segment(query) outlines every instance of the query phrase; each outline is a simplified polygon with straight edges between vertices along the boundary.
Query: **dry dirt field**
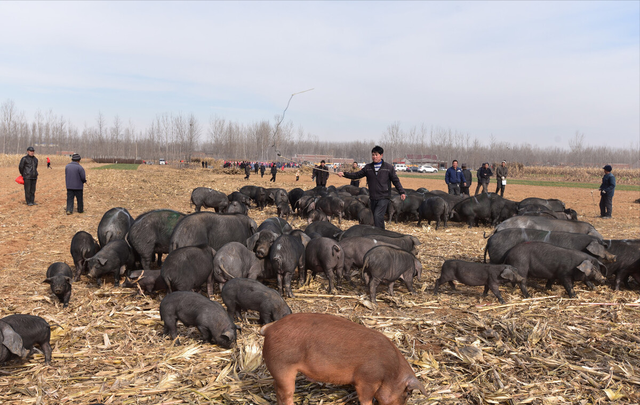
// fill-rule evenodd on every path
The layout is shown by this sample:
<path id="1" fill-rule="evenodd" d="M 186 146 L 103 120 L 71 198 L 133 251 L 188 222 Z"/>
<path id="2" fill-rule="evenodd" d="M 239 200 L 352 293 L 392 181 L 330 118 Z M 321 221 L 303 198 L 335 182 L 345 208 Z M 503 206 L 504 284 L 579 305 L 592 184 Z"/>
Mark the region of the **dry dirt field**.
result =
<path id="1" fill-rule="evenodd" d="M 64 164 L 56 164 L 48 171 L 42 157 L 35 207 L 25 206 L 23 188 L 14 182 L 18 167 L 0 168 L 0 318 L 17 312 L 44 317 L 52 326 L 53 362 L 45 367 L 41 354 L 0 366 L 0 403 L 11 404 L 180 404 L 184 403 L 275 404 L 272 381 L 261 360 L 261 337 L 254 313 L 242 325 L 235 350 L 226 350 L 201 342 L 198 330 L 180 326 L 181 347 L 162 336 L 158 309 L 163 293 L 156 297 L 136 295 L 134 290 L 117 288 L 108 282 L 101 288 L 85 277 L 74 285 L 69 307 L 64 309 L 43 282 L 48 265 L 59 260 L 72 264 L 69 248 L 72 235 L 83 229 L 96 237 L 97 226 L 104 212 L 113 207 L 125 207 L 135 217 L 151 209 L 169 208 L 190 214 L 189 195 L 194 187 L 206 186 L 228 193 L 246 184 L 269 186 L 268 177 L 252 176 L 248 184 L 238 175 L 215 174 L 208 170 L 141 165 L 137 171 L 92 170 L 97 164 L 83 164 L 87 171 L 84 214 L 65 215 Z M 456 292 L 444 286 L 437 297 L 431 291 L 443 260 L 453 258 L 481 261 L 485 242 L 483 233 L 491 228 L 469 228 L 452 222 L 447 229 L 417 228 L 415 224 L 388 224 L 388 229 L 413 234 L 421 240 L 419 256 L 424 268 L 422 280 L 414 282 L 418 295 L 408 295 L 404 286 L 397 286 L 394 298 L 379 288 L 377 310 L 367 309 L 362 285 L 355 289 L 343 285 L 336 296 L 326 296 L 326 280 L 319 278 L 301 291 L 294 282 L 295 299 L 286 300 L 295 312 L 323 312 L 339 315 L 379 330 L 392 339 L 412 365 L 429 394 L 428 399 L 416 392 L 409 404 L 555 404 L 640 403 L 640 317 L 639 290 L 614 292 L 606 285 L 589 292 L 580 282 L 576 286 L 577 299 L 570 299 L 558 284 L 550 291 L 532 290 L 532 299 L 523 299 L 519 291 L 508 286 L 500 288 L 507 304 L 501 306 L 493 296 L 481 298 L 482 288 L 460 286 Z M 640 196 L 638 192 L 615 191 L 613 220 L 596 219 L 597 194 L 585 189 L 507 185 L 505 197 L 518 201 L 526 197 L 559 198 L 578 211 L 581 220 L 589 221 L 608 239 L 640 238 L 640 205 L 632 202 Z M 300 376 L 296 388 L 296 404 L 358 404 L 353 387 L 339 387 L 310 382 Z M 296 187 L 309 188 L 313 186 L 307 173 L 298 183 L 292 174 L 279 174 L 276 185 L 288 189 Z M 444 181 L 403 178 L 404 187 L 444 190 Z M 258 223 L 276 213 L 272 207 L 249 213 Z M 331 175 L 330 184 L 343 185 L 347 181 Z M 304 228 L 304 222 L 294 219 L 292 226 Z M 345 220 L 343 229 L 355 223 Z"/>

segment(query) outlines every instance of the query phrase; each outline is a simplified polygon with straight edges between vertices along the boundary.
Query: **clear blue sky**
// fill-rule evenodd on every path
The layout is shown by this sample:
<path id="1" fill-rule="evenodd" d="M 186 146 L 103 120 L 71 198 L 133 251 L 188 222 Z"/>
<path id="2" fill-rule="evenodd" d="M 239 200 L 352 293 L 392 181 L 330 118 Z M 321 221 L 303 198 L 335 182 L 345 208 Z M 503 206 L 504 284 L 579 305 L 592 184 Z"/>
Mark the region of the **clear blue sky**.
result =
<path id="1" fill-rule="evenodd" d="M 580 130 L 588 144 L 624 147 L 640 142 L 640 1 L 610 1 L 379 2 L 0 2 L 0 103 L 11 98 L 30 121 L 37 109 L 68 117 L 79 127 L 94 125 L 98 110 L 110 121 L 115 115 L 143 130 L 159 113 L 195 113 L 205 128 L 211 115 L 248 124 L 280 115 L 292 93 L 311 88 L 315 90 L 294 97 L 286 118 L 323 140 L 379 139 L 388 125 L 398 120 L 404 130 L 423 124 L 467 133 L 488 143 L 492 134 L 498 141 L 568 147 L 568 139 Z"/>

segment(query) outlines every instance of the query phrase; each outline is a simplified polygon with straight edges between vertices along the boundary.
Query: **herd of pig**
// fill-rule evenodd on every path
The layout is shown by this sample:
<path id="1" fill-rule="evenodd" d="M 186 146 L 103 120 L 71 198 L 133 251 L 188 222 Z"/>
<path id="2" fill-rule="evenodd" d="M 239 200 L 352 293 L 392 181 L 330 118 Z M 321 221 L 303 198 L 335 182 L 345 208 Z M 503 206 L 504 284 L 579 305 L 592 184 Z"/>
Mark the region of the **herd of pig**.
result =
<path id="1" fill-rule="evenodd" d="M 150 293 L 164 289 L 166 293 L 159 306 L 165 334 L 177 340 L 177 321 L 198 328 L 204 340 L 230 349 L 236 340 L 236 320 L 246 309 L 259 312 L 265 338 L 263 358 L 275 381 L 278 404 L 292 404 L 295 376 L 299 371 L 314 380 L 339 384 L 354 384 L 362 404 L 371 404 L 374 397 L 382 404 L 402 404 L 413 389 L 426 393 L 399 350 L 382 334 L 336 316 L 317 314 L 293 314 L 283 297 L 294 297 L 291 283 L 296 271 L 300 288 L 309 281 L 307 272 L 324 274 L 331 294 L 344 278 L 354 286 L 353 274 L 361 276 L 374 306 L 377 287 L 383 282 L 392 296 L 394 282 L 401 279 L 409 292 L 413 293 L 413 277 L 420 279 L 422 266 L 416 255 L 420 242 L 416 237 L 373 227 L 367 189 L 351 186 L 290 190 L 246 186 L 228 195 L 205 187 L 194 189 L 190 198 L 196 212 L 188 215 L 169 209 L 152 210 L 134 219 L 125 208 L 113 208 L 104 214 L 97 228 L 98 243 L 91 234 L 81 231 L 73 236 L 70 247 L 75 272 L 63 261 L 49 265 L 45 280 L 66 308 L 70 301 L 72 283 L 86 274 L 100 286 L 104 277 L 113 277 L 116 288 L 124 275 L 124 285 Z M 497 225 L 487 242 L 484 263 L 445 260 L 433 292 L 446 282 L 455 289 L 454 281 L 473 286 L 484 286 L 484 296 L 491 290 L 502 304 L 499 284 L 519 285 L 524 297 L 529 297 L 527 282 L 530 278 L 547 280 L 546 289 L 558 281 L 573 298 L 573 281 L 582 281 L 590 288 L 611 278 L 616 289 L 631 276 L 640 284 L 640 240 L 604 240 L 591 224 L 576 220 L 576 212 L 566 208 L 561 201 L 530 198 L 517 203 L 491 193 L 466 198 L 424 189 L 408 190 L 405 201 L 394 195 L 389 205 L 388 220 L 436 221 L 436 228 L 450 220 L 474 225 L 480 222 Z M 49 324 L 43 319 L 32 315 L 12 315 L 0 320 L 0 363 L 15 355 L 25 358 L 39 344 L 48 364 L 51 359 Z M 277 206 L 278 217 L 266 219 L 259 225 L 246 214 L 253 203 L 260 209 L 270 204 Z M 352 219 L 361 223 L 343 231 L 331 223 L 333 217 Z M 293 229 L 287 221 L 293 213 L 308 221 L 304 230 Z M 219 285 L 224 306 L 211 299 L 215 283 Z M 276 278 L 278 292 L 258 281 Z M 362 352 L 377 352 L 379 357 L 373 359 Z M 208 298 L 199 292 L 206 283 Z M 150 269 L 154 260 L 160 269 Z M 201 211 L 203 207 L 216 211 Z"/>

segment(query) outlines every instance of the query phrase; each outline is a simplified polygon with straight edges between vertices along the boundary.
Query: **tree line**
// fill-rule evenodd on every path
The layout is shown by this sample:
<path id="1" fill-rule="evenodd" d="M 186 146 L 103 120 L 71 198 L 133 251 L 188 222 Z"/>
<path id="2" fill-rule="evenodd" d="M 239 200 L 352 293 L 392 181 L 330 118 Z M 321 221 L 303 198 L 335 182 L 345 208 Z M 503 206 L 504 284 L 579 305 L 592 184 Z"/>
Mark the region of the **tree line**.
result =
<path id="1" fill-rule="evenodd" d="M 388 125 L 378 138 L 343 142 L 322 140 L 320 136 L 307 133 L 302 126 L 295 127 L 292 121 L 277 125 L 281 117 L 275 116 L 274 121 L 262 120 L 247 124 L 213 116 L 204 125 L 192 114 L 159 113 L 147 128 L 138 129 L 131 120 L 126 121 L 118 116 L 109 119 L 99 112 L 91 125 L 85 124 L 81 129 L 71 121 L 50 111 L 44 112 L 38 110 L 31 119 L 17 108 L 13 100 L 7 100 L 0 106 L 2 154 L 22 154 L 28 146 L 36 147 L 37 153 L 53 155 L 60 151 L 75 152 L 89 158 L 102 158 L 155 160 L 160 159 L 190 161 L 196 152 L 210 158 L 233 160 L 266 161 L 287 161 L 297 154 L 314 154 L 331 155 L 337 158 L 352 158 L 359 162 L 369 162 L 371 148 L 378 143 L 385 148 L 385 160 L 391 161 L 409 154 L 422 154 L 437 155 L 439 161 L 450 163 L 454 159 L 468 164 L 470 168 L 477 168 L 484 162 L 518 162 L 527 166 L 544 165 L 600 166 L 606 163 L 635 164 L 640 156 L 640 144 L 619 148 L 586 145 L 583 134 L 576 132 L 569 142 L 568 148 L 553 146 L 544 147 L 529 143 L 499 142 L 492 136 L 487 144 L 470 135 L 450 129 L 426 126 L 403 128 L 398 121 Z"/>

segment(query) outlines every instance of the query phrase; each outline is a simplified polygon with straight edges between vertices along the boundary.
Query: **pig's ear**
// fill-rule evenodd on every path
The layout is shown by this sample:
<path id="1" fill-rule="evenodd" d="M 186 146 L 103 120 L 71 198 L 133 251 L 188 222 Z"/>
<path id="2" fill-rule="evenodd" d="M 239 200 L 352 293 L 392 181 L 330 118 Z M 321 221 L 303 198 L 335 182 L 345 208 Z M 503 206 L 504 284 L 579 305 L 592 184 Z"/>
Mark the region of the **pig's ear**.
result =
<path id="1" fill-rule="evenodd" d="M 46 283 L 51 284 L 51 280 L 52 282 L 51 278 L 48 278 L 44 280 L 43 283 Z"/>
<path id="2" fill-rule="evenodd" d="M 101 266 L 103 266 L 107 263 L 107 259 L 102 257 L 101 257 L 97 259 Z"/>
<path id="3" fill-rule="evenodd" d="M 8 348 L 12 353 L 17 355 L 24 359 L 29 352 L 24 348 L 22 339 L 20 335 L 14 331 L 14 329 L 8 324 L 4 322 L 0 322 L 0 330 L 3 336 L 2 344 Z"/>
<path id="4" fill-rule="evenodd" d="M 584 273 L 584 274 L 588 276 L 590 275 L 593 268 L 593 267 L 592 263 L 588 260 L 585 260 L 577 266 L 577 269 Z"/>
<path id="5" fill-rule="evenodd" d="M 419 246 L 417 245 L 421 245 L 421 243 L 419 239 L 414 236 L 411 235 L 411 238 L 410 238 L 414 244 L 414 245 Z"/>
<path id="6" fill-rule="evenodd" d="M 64 280 L 65 281 L 70 284 L 71 284 L 71 277 L 65 277 Z"/>
<path id="7" fill-rule="evenodd" d="M 514 281 L 515 277 L 515 275 L 511 268 L 506 268 L 501 272 L 500 277 L 501 277 L 506 280 L 513 281 Z"/>
<path id="8" fill-rule="evenodd" d="M 226 331 L 222 333 L 221 337 L 228 341 L 229 343 L 233 342 L 234 336 L 233 332 L 229 331 Z M 236 327 L 237 329 L 237 326 Z"/>
<path id="9" fill-rule="evenodd" d="M 605 256 L 604 247 L 599 243 L 595 240 L 594 240 L 586 246 L 586 250 L 592 254 L 597 256 L 599 257 L 603 257 Z"/>
<path id="10" fill-rule="evenodd" d="M 307 248 L 306 247 L 310 240 L 311 242 L 311 237 L 304 233 L 300 233 L 300 237 L 301 241 L 305 248 Z"/>
<path id="11" fill-rule="evenodd" d="M 246 240 L 246 244 L 247 248 L 251 251 L 253 251 L 255 247 L 255 245 L 260 236 L 260 232 L 259 232 L 257 233 L 256 233 Z"/>

